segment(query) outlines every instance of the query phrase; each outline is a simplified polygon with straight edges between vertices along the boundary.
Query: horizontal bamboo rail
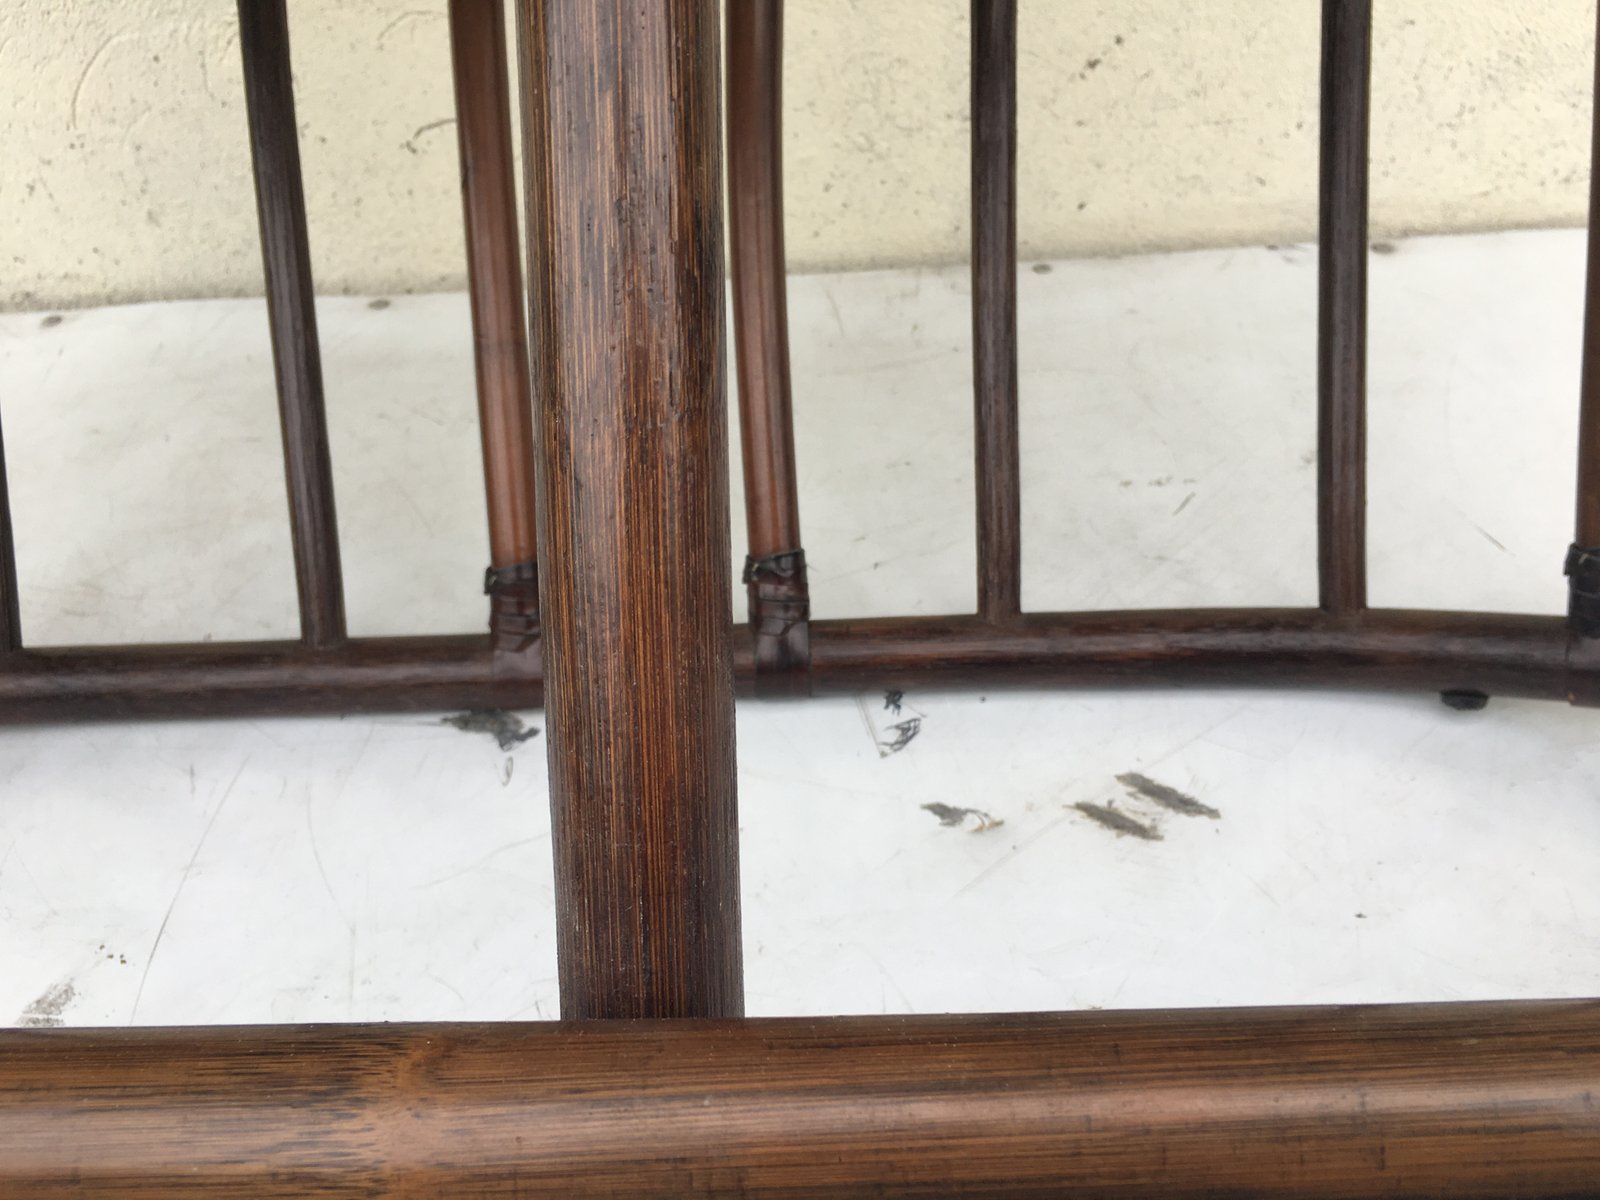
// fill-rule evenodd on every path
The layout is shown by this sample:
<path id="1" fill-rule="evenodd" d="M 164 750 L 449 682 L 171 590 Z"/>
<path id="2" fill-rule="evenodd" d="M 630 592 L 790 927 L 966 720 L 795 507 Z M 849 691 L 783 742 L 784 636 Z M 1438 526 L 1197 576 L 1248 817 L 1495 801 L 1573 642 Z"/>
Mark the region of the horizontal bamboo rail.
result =
<path id="1" fill-rule="evenodd" d="M 1600 1196 L 1600 1001 L 1374 1007 L 578 1024 L 401 1025 L 0 1032 L 0 1194 L 9 1197 L 226 1197 L 933 1196 L 1240 1198 L 1571 1198 Z"/>
<path id="2" fill-rule="evenodd" d="M 1199 609 L 1026 615 L 1000 628 L 972 616 L 838 620 L 812 623 L 811 692 L 820 696 L 889 687 L 941 689 L 1047 685 L 1081 687 L 1273 687 L 1460 692 L 1558 700 L 1600 697 L 1600 660 L 1569 658 L 1569 633 L 1563 617 L 1370 609 L 1351 620 L 1299 609 Z M 486 635 L 354 639 L 331 651 L 313 651 L 291 641 L 30 649 L 18 653 L 0 669 L 0 723 L 421 711 L 471 707 L 533 708 L 543 704 L 541 650 L 496 655 Z M 755 694 L 756 669 L 749 640 L 734 639 L 734 678 L 741 694 Z"/>

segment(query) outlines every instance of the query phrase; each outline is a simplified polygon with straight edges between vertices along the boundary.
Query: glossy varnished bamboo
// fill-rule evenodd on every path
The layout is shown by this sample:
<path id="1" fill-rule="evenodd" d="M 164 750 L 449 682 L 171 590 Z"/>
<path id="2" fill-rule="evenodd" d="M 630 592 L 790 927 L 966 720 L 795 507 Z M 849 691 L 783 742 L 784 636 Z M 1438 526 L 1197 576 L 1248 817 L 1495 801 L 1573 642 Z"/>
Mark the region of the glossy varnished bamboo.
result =
<path id="1" fill-rule="evenodd" d="M 1008 620 L 1020 612 L 1020 486 L 1016 272 L 1016 0 L 971 0 L 971 114 L 972 289 L 977 507 L 978 614 L 989 621 Z"/>
<path id="2" fill-rule="evenodd" d="M 538 520 L 562 1014 L 567 1018 L 733 1016 L 742 1011 L 731 643 L 728 605 L 729 549 L 717 12 L 699 0 L 523 0 L 523 104 L 528 143 L 531 338 L 540 398 Z"/>
<path id="3" fill-rule="evenodd" d="M 277 381 L 302 638 L 314 647 L 337 645 L 346 635 L 338 537 L 290 61 L 289 36 L 284 0 L 238 0 L 238 11 L 245 94 L 256 191 L 273 357 Z"/>
<path id="4" fill-rule="evenodd" d="M 3 435 L 0 433 L 0 660 L 9 656 L 23 647 L 19 603 L 19 589 L 16 568 L 14 538 Z"/>
<path id="5" fill-rule="evenodd" d="M 532 417 L 512 150 L 511 117 L 503 0 L 450 0 L 449 13 L 474 351 L 492 566 L 505 567 L 535 560 Z"/>
<path id="6" fill-rule="evenodd" d="M 1371 0 L 1322 0 L 1318 366 L 1318 551 L 1320 604 L 1335 614 L 1357 611 L 1366 606 L 1366 342 Z"/>
<path id="7" fill-rule="evenodd" d="M 726 6 L 728 81 L 728 171 L 729 269 L 732 295 L 749 554 L 758 559 L 799 549 L 801 544 L 792 411 L 783 221 L 782 88 L 783 0 L 740 0 Z"/>
<path id="8" fill-rule="evenodd" d="M 543 698 L 538 650 L 518 655 L 496 654 L 488 634 L 349 639 L 336 647 L 313 649 L 300 642 L 266 642 L 31 648 L 0 664 L 0 724 L 293 715 L 337 715 L 366 712 L 538 707 Z"/>
<path id="9" fill-rule="evenodd" d="M 972 616 L 872 618 L 814 622 L 813 689 L 820 694 L 849 694 L 881 687 L 944 689 L 1004 687 L 1278 687 L 1470 692 L 1555 700 L 1600 694 L 1600 663 L 1568 655 L 1568 622 L 1553 616 L 1373 609 L 1349 618 L 1309 610 L 1235 609 L 1028 614 L 1002 627 Z M 486 635 L 455 635 L 353 640 L 325 652 L 286 642 L 38 648 L 20 652 L 0 670 L 0 723 L 445 710 L 455 708 L 532 708 L 543 702 L 539 647 L 524 655 L 495 654 Z M 754 656 L 748 639 L 734 642 L 735 680 L 745 693 L 755 690 Z"/>
<path id="10" fill-rule="evenodd" d="M 1565 631 L 1561 618 L 1373 609 L 1352 618 L 1309 610 L 1240 609 L 1236 610 L 1145 610 L 1025 615 L 1000 628 L 973 617 L 871 618 L 817 623 L 814 640 L 813 688 L 820 695 L 878 687 L 957 688 L 998 685 L 1096 687 L 1340 687 L 1464 691 L 1563 699 L 1574 679 L 1564 655 Z M 1584 667 L 1578 681 L 1593 682 L 1597 667 Z"/>
<path id="11" fill-rule="evenodd" d="M 1589 225 L 1581 384 L 1575 543 L 1581 547 L 1600 549 L 1600 104 L 1593 112 L 1592 128 Z M 1596 53 L 1594 96 L 1600 99 L 1600 53 Z"/>
<path id="12" fill-rule="evenodd" d="M 1600 1196 L 1600 1003 L 1562 1001 L 1507 1004 L 683 1022 L 218 1028 L 179 1030 L 16 1030 L 0 1033 L 0 1193 L 8 1197 L 301 1197 L 1064 1196 L 1315 1200 L 1418 1197 L 1489 1200 Z"/>
<path id="13" fill-rule="evenodd" d="M 783 220 L 782 67 L 783 0 L 742 0 L 725 6 L 730 267 L 748 540 L 745 580 L 758 695 L 797 695 L 809 691 L 809 587 L 801 537 L 791 393 Z"/>
<path id="14" fill-rule="evenodd" d="M 1580 397 L 1575 529 L 1565 568 L 1569 585 L 1568 616 L 1572 639 L 1569 653 L 1575 667 L 1600 663 L 1600 106 L 1596 107 L 1592 120 L 1589 226 Z M 1600 706 L 1600 691 L 1575 687 L 1568 696 L 1575 703 Z M 1594 96 L 1600 100 L 1600 51 L 1596 51 Z"/>

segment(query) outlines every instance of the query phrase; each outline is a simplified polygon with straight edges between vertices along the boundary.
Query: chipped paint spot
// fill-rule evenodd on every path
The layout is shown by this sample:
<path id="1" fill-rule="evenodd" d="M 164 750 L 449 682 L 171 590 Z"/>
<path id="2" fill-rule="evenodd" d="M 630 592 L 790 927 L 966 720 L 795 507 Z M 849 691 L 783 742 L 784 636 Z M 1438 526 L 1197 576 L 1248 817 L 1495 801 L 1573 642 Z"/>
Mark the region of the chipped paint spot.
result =
<path id="1" fill-rule="evenodd" d="M 996 818 L 987 812 L 973 808 L 948 805 L 936 802 L 922 804 L 922 809 L 937 817 L 942 827 L 960 827 L 970 818 L 976 822 L 971 831 L 975 833 L 987 832 L 1003 825 L 1005 820 Z"/>

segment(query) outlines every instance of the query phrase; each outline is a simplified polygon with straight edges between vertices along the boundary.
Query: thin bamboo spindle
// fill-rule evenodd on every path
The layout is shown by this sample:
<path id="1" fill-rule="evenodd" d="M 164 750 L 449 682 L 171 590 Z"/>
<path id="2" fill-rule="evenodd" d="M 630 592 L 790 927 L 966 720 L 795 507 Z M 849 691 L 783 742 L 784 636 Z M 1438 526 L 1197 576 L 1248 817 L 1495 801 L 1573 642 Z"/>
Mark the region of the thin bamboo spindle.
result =
<path id="1" fill-rule="evenodd" d="M 1569 582 L 1569 619 L 1574 636 L 1585 639 L 1600 638 L 1600 106 L 1593 117 L 1586 289 L 1580 395 L 1575 534 L 1566 565 Z M 1596 53 L 1594 96 L 1600 99 L 1600 50 Z"/>
<path id="2" fill-rule="evenodd" d="M 809 594 L 801 534 L 792 411 L 783 224 L 782 139 L 782 0 L 739 0 L 726 6 L 726 36 L 730 265 L 748 540 L 745 572 L 759 693 L 800 694 L 809 688 Z"/>
<path id="3" fill-rule="evenodd" d="M 1017 131 L 1016 98 L 1016 0 L 973 0 L 971 12 L 972 210 L 972 306 L 973 310 L 977 519 L 978 614 L 988 621 L 1007 621 L 1021 612 L 1020 463 L 1019 455 L 1016 269 Z"/>
<path id="4" fill-rule="evenodd" d="M 506 33 L 502 0 L 451 0 L 449 11 L 470 303 L 490 545 L 490 566 L 485 587 L 491 597 L 491 627 L 497 648 L 519 652 L 532 644 L 539 635 L 534 501 L 532 416 L 513 163 Z"/>
<path id="5" fill-rule="evenodd" d="M 1355 613 L 1366 607 L 1366 323 L 1371 0 L 1324 0 L 1322 14 L 1321 135 L 1318 362 L 1318 553 L 1320 606 L 1330 613 Z"/>
<path id="6" fill-rule="evenodd" d="M 240 42 L 261 238 L 272 348 L 277 381 L 302 638 L 316 648 L 339 645 L 346 636 L 340 556 L 293 91 L 285 0 L 239 0 Z"/>
<path id="7" fill-rule="evenodd" d="M 0 658 L 14 654 L 22 649 L 22 637 L 19 607 L 19 594 L 9 488 L 7 479 L 3 433 L 0 433 Z"/>

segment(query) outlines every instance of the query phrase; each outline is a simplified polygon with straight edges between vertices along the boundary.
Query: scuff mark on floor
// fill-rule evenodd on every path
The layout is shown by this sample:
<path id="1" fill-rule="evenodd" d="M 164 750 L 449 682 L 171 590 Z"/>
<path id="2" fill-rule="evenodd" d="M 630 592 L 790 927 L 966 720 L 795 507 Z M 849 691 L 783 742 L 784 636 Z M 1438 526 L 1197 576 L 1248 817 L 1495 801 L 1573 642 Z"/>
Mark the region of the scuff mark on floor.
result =
<path id="1" fill-rule="evenodd" d="M 527 727 L 517 714 L 503 710 L 493 709 L 474 709 L 441 718 L 441 723 L 463 732 L 488 734 L 494 737 L 501 751 L 508 751 L 538 735 L 541 729 L 535 727 Z"/>
<path id="2" fill-rule="evenodd" d="M 960 827 L 970 818 L 976 822 L 970 832 L 981 833 L 996 829 L 1004 824 L 1004 820 L 982 810 L 968 807 L 954 806 L 936 802 L 921 804 L 922 809 L 930 813 L 938 819 L 941 826 L 952 827 Z"/>
<path id="3" fill-rule="evenodd" d="M 865 694 L 856 694 L 856 704 L 864 725 L 880 758 L 887 758 L 905 749 L 922 731 L 923 715 L 907 702 L 903 691 L 891 689 L 884 693 L 883 710 L 905 718 L 880 729 Z M 907 709 L 911 715 L 905 715 Z"/>
<path id="4" fill-rule="evenodd" d="M 1143 823 L 1109 806 L 1084 801 L 1076 803 L 1073 807 L 1091 820 L 1121 836 L 1130 836 L 1149 841 L 1163 840 L 1163 836 L 1158 828 Z"/>
<path id="5" fill-rule="evenodd" d="M 64 1025 L 63 1013 L 78 995 L 73 981 L 68 980 L 56 984 L 49 988 L 31 1003 L 18 1018 L 16 1024 L 21 1027 L 36 1028 L 56 1028 Z"/>
<path id="6" fill-rule="evenodd" d="M 885 757 L 900 752 L 916 738 L 921 731 L 922 721 L 921 717 L 911 717 L 905 720 L 889 726 L 886 732 L 893 733 L 894 737 L 888 741 L 882 741 L 878 743 L 880 754 Z"/>
<path id="7" fill-rule="evenodd" d="M 1181 791 L 1136 772 L 1127 772 L 1116 776 L 1116 780 L 1132 795 L 1146 799 L 1168 810 L 1182 815 L 1218 819 L 1222 816 L 1219 810 Z"/>

